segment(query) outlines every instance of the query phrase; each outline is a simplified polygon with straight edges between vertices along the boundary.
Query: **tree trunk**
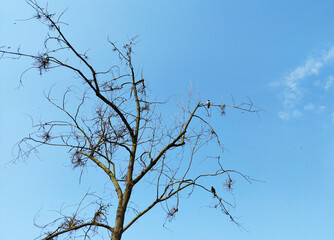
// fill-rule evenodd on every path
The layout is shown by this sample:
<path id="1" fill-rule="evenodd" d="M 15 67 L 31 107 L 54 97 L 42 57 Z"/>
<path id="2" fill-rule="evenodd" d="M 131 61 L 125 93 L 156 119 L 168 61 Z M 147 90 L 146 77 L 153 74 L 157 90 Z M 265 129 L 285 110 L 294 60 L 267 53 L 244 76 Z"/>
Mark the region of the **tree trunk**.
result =
<path id="1" fill-rule="evenodd" d="M 132 157 L 136 154 L 134 154 L 130 156 L 130 158 L 129 169 L 127 175 L 127 184 L 123 194 L 119 200 L 117 210 L 115 223 L 114 230 L 112 233 L 111 240 L 121 240 L 121 236 L 122 238 L 124 224 L 125 214 L 129 200 L 130 199 L 133 187 L 132 175 L 134 159 L 136 158 Z M 136 151 L 136 145 L 134 145 L 131 152 L 135 153 Z"/>
<path id="2" fill-rule="evenodd" d="M 111 240 L 121 240 L 122 235 L 123 231 L 123 227 L 124 221 L 125 212 L 126 208 L 123 207 L 121 203 L 120 202 L 117 211 L 115 223 L 114 230 L 111 237 Z"/>
<path id="3" fill-rule="evenodd" d="M 120 231 L 116 231 L 116 230 L 112 233 L 111 240 L 121 240 L 122 234 L 122 232 Z"/>

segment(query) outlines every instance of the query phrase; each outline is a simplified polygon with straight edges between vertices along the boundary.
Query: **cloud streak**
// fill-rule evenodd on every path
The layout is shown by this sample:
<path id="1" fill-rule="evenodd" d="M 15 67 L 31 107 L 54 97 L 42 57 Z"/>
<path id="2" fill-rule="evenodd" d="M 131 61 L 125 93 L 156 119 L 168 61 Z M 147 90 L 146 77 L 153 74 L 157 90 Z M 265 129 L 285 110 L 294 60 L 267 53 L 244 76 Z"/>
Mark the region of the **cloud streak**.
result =
<path id="1" fill-rule="evenodd" d="M 331 87 L 332 89 L 332 87 L 334 83 L 334 77 L 333 76 L 329 76 L 327 81 L 324 87 L 324 88 L 327 92 Z"/>
<path id="2" fill-rule="evenodd" d="M 283 87 L 282 102 L 284 110 L 279 113 L 279 117 L 282 119 L 298 118 L 302 115 L 300 111 L 295 109 L 296 105 L 300 102 L 303 97 L 303 93 L 300 86 L 302 81 L 306 78 L 313 75 L 318 75 L 321 70 L 324 66 L 328 65 L 330 61 L 334 60 L 334 47 L 332 47 L 319 56 L 312 56 L 307 59 L 303 64 L 297 67 L 289 73 L 279 82 L 274 85 Z M 327 90 L 332 87 L 334 78 L 328 81 L 325 87 Z M 310 110 L 309 107 L 311 106 L 307 106 L 305 110 Z"/>
<path id="3" fill-rule="evenodd" d="M 324 67 L 330 61 L 334 59 L 334 47 L 332 47 L 320 57 L 316 58 L 317 57 L 309 57 L 303 65 L 297 67 L 284 78 L 281 84 L 285 87 L 283 98 L 283 104 L 285 108 L 289 108 L 294 107 L 297 102 L 302 98 L 302 93 L 299 86 L 301 81 L 305 78 L 313 75 L 317 75 L 323 66 Z"/>

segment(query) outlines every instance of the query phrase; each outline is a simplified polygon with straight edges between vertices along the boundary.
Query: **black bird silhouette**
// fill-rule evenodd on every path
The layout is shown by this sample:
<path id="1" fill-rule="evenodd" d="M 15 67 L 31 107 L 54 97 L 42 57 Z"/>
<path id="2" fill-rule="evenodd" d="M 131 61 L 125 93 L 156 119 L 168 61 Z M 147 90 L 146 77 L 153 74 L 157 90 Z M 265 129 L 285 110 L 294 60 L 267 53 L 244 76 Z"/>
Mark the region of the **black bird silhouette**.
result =
<path id="1" fill-rule="evenodd" d="M 216 191 L 214 187 L 212 185 L 211 187 L 211 191 L 214 195 L 215 196 L 216 195 Z"/>

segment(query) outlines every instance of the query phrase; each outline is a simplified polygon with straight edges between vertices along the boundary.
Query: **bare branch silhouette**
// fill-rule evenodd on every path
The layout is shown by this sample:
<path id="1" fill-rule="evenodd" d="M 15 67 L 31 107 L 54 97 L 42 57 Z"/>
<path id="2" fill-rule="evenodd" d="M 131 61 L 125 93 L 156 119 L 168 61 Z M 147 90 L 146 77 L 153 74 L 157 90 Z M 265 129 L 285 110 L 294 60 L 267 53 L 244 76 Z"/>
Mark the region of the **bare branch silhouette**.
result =
<path id="1" fill-rule="evenodd" d="M 48 8 L 43 8 L 33 0 L 26 1 L 37 13 L 32 17 L 48 27 L 50 31 L 44 43 L 44 51 L 35 54 L 13 51 L 4 46 L 0 48 L 0 58 L 27 58 L 32 60 L 32 67 L 28 69 L 37 69 L 40 75 L 54 69 L 67 69 L 78 77 L 71 85 L 83 85 L 85 90 L 74 91 L 72 86 L 66 90 L 60 100 L 53 99 L 51 90 L 44 96 L 53 108 L 59 111 L 59 120 L 51 120 L 33 124 L 34 131 L 16 144 L 17 154 L 16 160 L 28 158 L 32 153 L 37 154 L 39 148 L 44 146 L 57 147 L 70 153 L 69 157 L 73 168 L 84 169 L 91 165 L 96 167 L 110 180 L 113 190 L 117 196 L 116 205 L 112 206 L 101 197 L 88 193 L 81 200 L 73 214 L 65 213 L 64 209 L 58 210 L 59 218 L 46 225 L 35 224 L 43 231 L 37 239 L 90 239 L 101 231 L 106 230 L 112 240 L 119 240 L 124 232 L 154 207 L 162 203 L 166 203 L 166 222 L 172 221 L 180 208 L 179 202 L 185 198 L 190 198 L 195 188 L 212 197 L 218 208 L 234 223 L 239 224 L 229 211 L 235 206 L 225 199 L 221 189 L 225 188 L 231 193 L 235 182 L 231 175 L 237 175 L 251 183 L 249 177 L 237 171 L 224 169 L 219 156 L 209 158 L 204 154 L 209 147 L 217 149 L 221 154 L 224 148 L 212 121 L 220 115 L 225 115 L 229 108 L 257 114 L 262 109 L 256 108 L 250 98 L 247 103 L 236 104 L 232 98 L 232 104 L 218 103 L 211 101 L 192 101 L 191 92 L 185 105 L 180 101 L 178 117 L 171 123 L 161 115 L 159 107 L 168 104 L 168 101 L 159 101 L 150 99 L 146 80 L 135 71 L 132 55 L 138 36 L 131 39 L 123 47 L 107 39 L 120 61 L 119 65 L 112 64 L 107 70 L 99 71 L 89 60 L 88 51 L 79 51 L 61 29 L 64 24 L 61 20 L 64 12 L 58 15 L 49 12 Z M 137 201 L 142 203 L 140 198 L 132 198 L 133 190 L 142 183 L 151 184 L 153 191 L 151 198 L 142 209 L 134 206 Z M 210 159 L 210 169 L 203 163 L 203 159 Z M 81 64 L 73 64 L 67 59 L 73 59 Z M 133 210 L 134 214 L 125 216 L 129 209 Z M 94 112 L 89 114 L 84 110 L 93 108 Z M 92 202 L 86 203 L 90 197 L 95 198 Z M 23 82 L 23 73 L 19 82 Z M 123 156 L 121 160 L 114 156 Z M 84 214 L 85 210 L 91 214 Z M 213 183 L 208 185 L 208 180 Z M 113 221 L 109 220 L 112 215 Z"/>

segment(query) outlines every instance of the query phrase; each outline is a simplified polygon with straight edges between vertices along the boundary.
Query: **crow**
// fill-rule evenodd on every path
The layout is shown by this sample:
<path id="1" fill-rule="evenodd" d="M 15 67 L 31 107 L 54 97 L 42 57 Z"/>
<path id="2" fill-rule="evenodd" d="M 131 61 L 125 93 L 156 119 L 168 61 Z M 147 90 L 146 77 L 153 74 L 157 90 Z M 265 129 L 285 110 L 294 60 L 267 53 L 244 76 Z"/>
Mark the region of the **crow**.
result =
<path id="1" fill-rule="evenodd" d="M 212 185 L 211 187 L 211 191 L 214 195 L 215 197 L 216 195 L 216 191 L 214 187 Z"/>

